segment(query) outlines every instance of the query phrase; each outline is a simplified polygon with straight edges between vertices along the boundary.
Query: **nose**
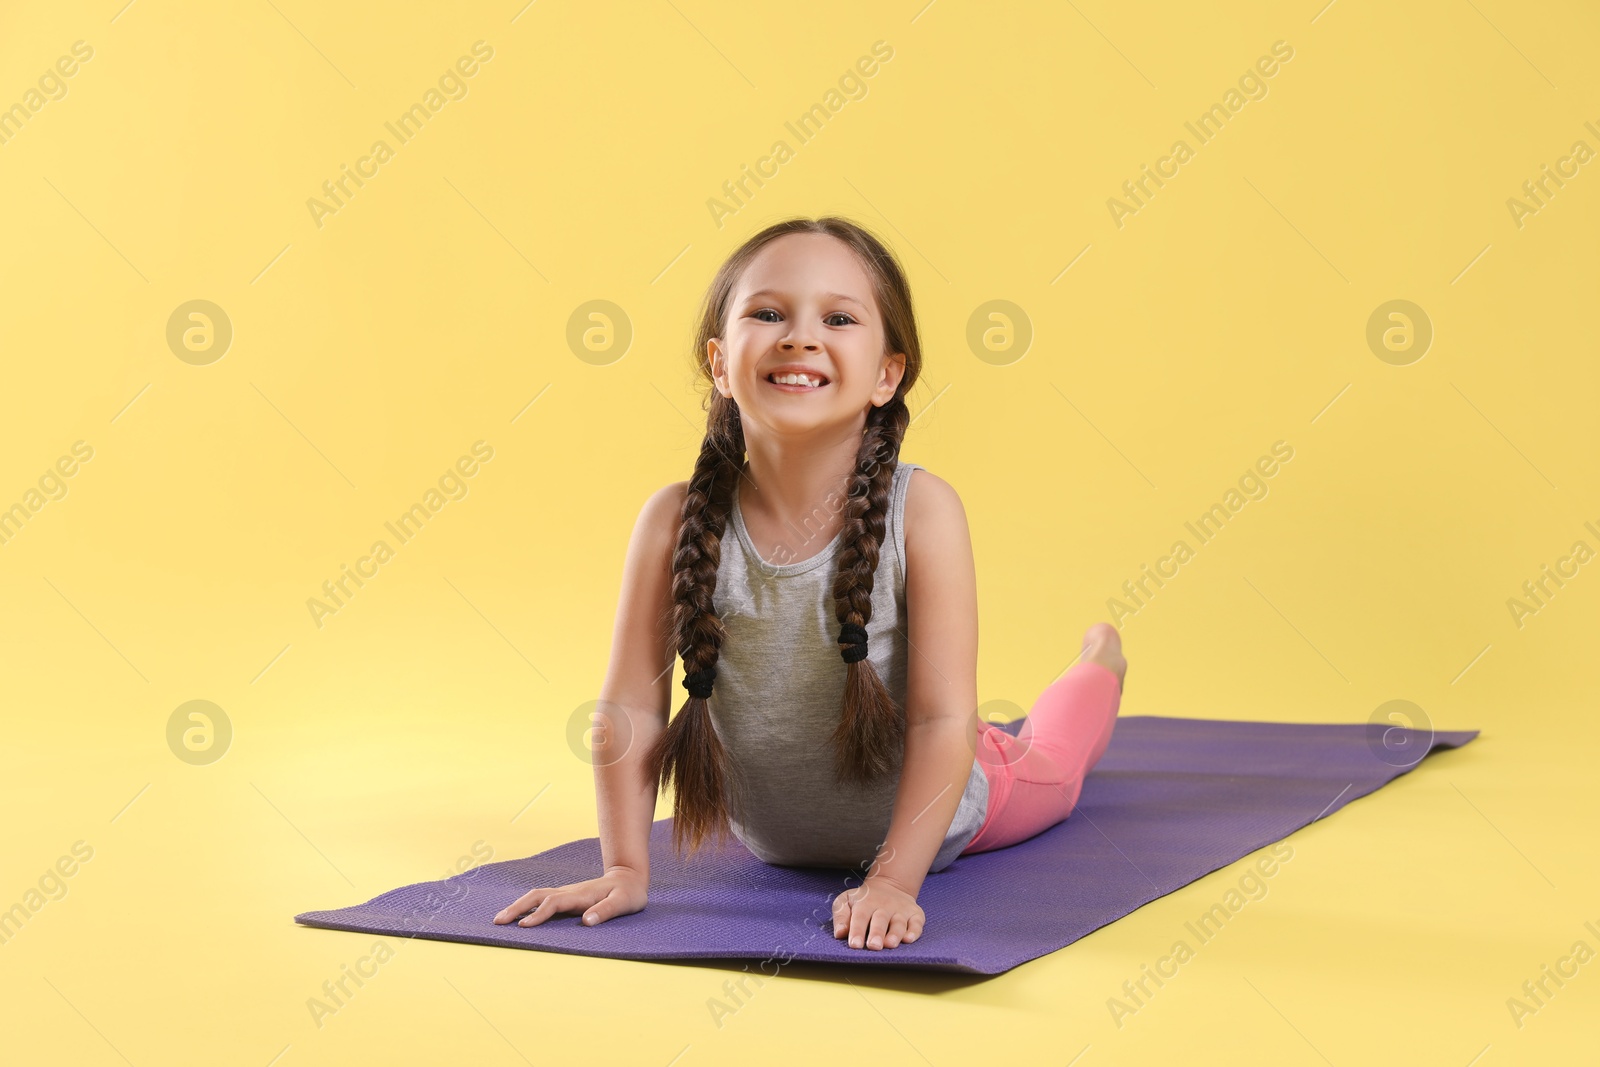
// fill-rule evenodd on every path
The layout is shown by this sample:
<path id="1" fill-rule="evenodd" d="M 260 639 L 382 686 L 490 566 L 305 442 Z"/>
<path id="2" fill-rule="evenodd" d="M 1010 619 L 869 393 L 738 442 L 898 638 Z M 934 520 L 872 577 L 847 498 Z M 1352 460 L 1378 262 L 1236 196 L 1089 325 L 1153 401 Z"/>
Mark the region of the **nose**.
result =
<path id="1" fill-rule="evenodd" d="M 820 347 L 812 331 L 811 327 L 803 318 L 797 317 L 789 320 L 790 328 L 778 343 L 779 348 L 785 351 L 791 351 L 797 349 L 803 349 L 807 351 L 817 351 Z"/>

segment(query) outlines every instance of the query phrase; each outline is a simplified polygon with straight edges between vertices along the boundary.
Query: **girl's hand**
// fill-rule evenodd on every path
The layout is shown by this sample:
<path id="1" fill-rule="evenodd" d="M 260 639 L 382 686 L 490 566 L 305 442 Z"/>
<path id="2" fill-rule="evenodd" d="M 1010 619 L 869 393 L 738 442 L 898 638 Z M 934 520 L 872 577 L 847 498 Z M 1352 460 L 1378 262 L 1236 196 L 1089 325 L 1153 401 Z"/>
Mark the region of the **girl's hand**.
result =
<path id="1" fill-rule="evenodd" d="M 853 948 L 867 947 L 876 950 L 914 941 L 921 935 L 926 915 L 913 896 L 884 878 L 869 876 L 860 886 L 835 896 L 833 903 L 834 935 L 837 939 L 848 933 L 848 945 Z"/>
<path id="2" fill-rule="evenodd" d="M 535 926 L 554 915 L 577 911 L 582 911 L 582 925 L 592 926 L 616 916 L 638 912 L 646 906 L 648 876 L 631 868 L 614 866 L 597 878 L 558 887 L 542 887 L 532 889 L 496 915 L 493 922 L 503 925 L 530 911 L 518 924 L 524 927 Z"/>

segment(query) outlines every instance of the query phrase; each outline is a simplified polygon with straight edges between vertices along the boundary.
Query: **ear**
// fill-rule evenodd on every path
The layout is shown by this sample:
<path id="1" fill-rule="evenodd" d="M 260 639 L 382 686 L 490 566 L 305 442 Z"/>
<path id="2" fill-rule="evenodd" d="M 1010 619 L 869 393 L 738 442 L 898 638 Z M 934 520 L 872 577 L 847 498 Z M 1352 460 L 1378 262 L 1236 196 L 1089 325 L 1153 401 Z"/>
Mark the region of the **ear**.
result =
<path id="1" fill-rule="evenodd" d="M 906 371 L 906 358 L 903 353 L 884 356 L 880 371 L 880 376 L 871 398 L 873 406 L 880 407 L 892 400 Z"/>
<path id="2" fill-rule="evenodd" d="M 720 338 L 713 338 L 708 341 L 707 352 L 707 358 L 715 388 L 725 398 L 731 398 L 732 394 L 728 376 L 727 361 L 722 350 L 722 343 Z"/>

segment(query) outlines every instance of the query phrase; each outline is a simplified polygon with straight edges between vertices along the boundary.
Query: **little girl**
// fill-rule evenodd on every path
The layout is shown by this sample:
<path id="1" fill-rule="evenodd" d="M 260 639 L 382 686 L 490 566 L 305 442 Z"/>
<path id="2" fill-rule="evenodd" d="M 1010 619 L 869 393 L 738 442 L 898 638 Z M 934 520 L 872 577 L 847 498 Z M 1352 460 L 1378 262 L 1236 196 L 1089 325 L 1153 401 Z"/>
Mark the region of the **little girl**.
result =
<path id="1" fill-rule="evenodd" d="M 722 265 L 707 294 L 697 336 L 696 365 L 712 385 L 707 429 L 692 478 L 654 493 L 641 512 L 630 543 L 594 755 L 603 874 L 581 883 L 532 889 L 496 915 L 495 922 L 535 926 L 554 915 L 580 911 L 586 926 L 645 908 L 649 873 L 648 840 L 658 791 L 674 786 L 673 848 L 693 855 L 710 835 L 721 843 L 729 830 L 758 858 L 772 864 L 866 868 L 865 880 L 832 902 L 833 934 L 855 948 L 891 948 L 920 937 L 926 917 L 915 901 L 924 877 L 964 855 L 1014 845 L 1066 819 L 1113 732 L 1126 668 L 1115 627 L 1098 622 L 1085 635 L 1082 659 L 1040 694 L 1017 738 L 976 717 L 977 610 L 975 569 L 963 505 L 951 485 L 898 456 L 910 416 L 904 399 L 921 372 L 921 350 L 908 285 L 897 261 L 877 238 L 851 221 L 829 217 L 783 221 L 755 234 Z M 684 661 L 688 698 L 668 725 L 674 645 Z"/>

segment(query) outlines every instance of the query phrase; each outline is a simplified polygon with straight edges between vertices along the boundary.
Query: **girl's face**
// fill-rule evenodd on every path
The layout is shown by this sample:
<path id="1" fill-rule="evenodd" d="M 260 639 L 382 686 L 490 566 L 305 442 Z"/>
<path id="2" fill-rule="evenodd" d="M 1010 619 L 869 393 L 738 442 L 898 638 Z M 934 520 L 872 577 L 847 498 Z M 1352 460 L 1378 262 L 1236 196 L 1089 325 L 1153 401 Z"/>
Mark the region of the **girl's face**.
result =
<path id="1" fill-rule="evenodd" d="M 879 406 L 891 400 L 904 373 L 904 359 L 886 354 L 884 330 L 867 271 L 846 244 L 826 234 L 790 234 L 769 242 L 751 261 L 731 296 L 723 337 L 711 339 L 708 354 L 717 390 L 737 403 L 747 435 L 757 426 L 779 435 L 807 434 L 819 430 L 848 427 L 859 434 L 869 405 Z M 813 384 L 778 384 L 772 379 L 790 373 L 809 374 Z"/>

